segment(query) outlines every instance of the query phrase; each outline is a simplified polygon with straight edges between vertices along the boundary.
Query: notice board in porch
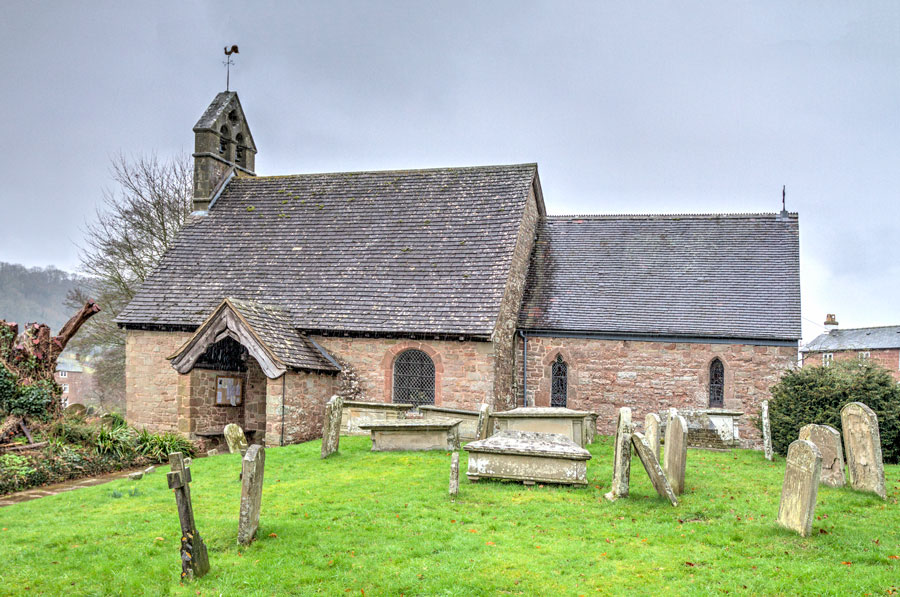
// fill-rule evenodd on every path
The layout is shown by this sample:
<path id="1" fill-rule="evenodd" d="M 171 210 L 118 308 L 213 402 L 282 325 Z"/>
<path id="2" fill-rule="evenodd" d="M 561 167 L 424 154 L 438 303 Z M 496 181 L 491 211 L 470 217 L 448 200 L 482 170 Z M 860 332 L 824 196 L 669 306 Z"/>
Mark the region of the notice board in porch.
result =
<path id="1" fill-rule="evenodd" d="M 243 390 L 242 378 L 234 376 L 226 376 L 218 375 L 216 378 L 216 400 L 214 404 L 224 406 L 237 406 L 242 404 L 242 388 Z"/>

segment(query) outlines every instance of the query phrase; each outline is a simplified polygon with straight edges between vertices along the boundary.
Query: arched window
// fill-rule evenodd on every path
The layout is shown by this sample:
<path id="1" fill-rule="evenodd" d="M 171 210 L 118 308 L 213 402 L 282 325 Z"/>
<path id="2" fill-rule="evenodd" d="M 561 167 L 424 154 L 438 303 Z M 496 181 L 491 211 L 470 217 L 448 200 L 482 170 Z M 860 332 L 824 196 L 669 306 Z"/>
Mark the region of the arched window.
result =
<path id="1" fill-rule="evenodd" d="M 709 408 L 722 408 L 724 405 L 724 390 L 725 380 L 723 363 L 717 357 L 710 363 L 709 376 Z"/>
<path id="2" fill-rule="evenodd" d="M 434 404 L 435 398 L 435 366 L 430 357 L 424 351 L 413 349 L 405 351 L 398 355 L 394 363 L 393 374 L 393 402 L 414 405 Z"/>
<path id="3" fill-rule="evenodd" d="M 223 125 L 220 128 L 220 140 L 219 153 L 224 155 L 227 151 L 229 140 L 228 138 L 229 134 L 229 130 L 227 126 Z"/>
<path id="4" fill-rule="evenodd" d="M 556 359 L 553 363 L 551 369 L 552 386 L 551 387 L 551 407 L 567 407 L 567 365 L 563 359 L 561 354 L 558 354 Z"/>
<path id="5" fill-rule="evenodd" d="M 238 133 L 235 138 L 236 144 L 236 153 L 235 160 L 238 165 L 242 167 L 246 167 L 245 160 L 245 153 L 244 138 L 242 134 Z"/>

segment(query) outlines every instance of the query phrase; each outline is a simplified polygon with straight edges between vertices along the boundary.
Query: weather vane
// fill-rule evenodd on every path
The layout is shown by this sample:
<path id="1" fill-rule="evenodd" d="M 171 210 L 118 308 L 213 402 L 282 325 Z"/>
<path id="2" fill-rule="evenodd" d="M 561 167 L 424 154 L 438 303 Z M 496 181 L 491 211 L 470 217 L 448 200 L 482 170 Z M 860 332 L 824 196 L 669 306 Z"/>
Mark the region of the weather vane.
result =
<path id="1" fill-rule="evenodd" d="M 223 49 L 226 56 L 226 60 L 222 62 L 226 67 L 226 91 L 230 91 L 230 66 L 234 64 L 234 63 L 230 55 L 239 53 L 237 45 L 232 45 L 230 49 L 227 46 Z"/>

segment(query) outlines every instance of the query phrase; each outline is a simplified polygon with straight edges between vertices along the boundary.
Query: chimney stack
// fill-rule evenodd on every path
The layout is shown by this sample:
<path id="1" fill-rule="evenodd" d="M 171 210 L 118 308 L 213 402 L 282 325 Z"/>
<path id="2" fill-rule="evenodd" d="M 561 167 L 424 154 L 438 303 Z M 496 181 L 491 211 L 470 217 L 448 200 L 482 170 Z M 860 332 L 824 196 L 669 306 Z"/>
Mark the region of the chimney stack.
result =
<path id="1" fill-rule="evenodd" d="M 835 314 L 827 314 L 825 319 L 824 325 L 826 329 L 826 334 L 837 328 L 839 324 L 836 320 Z"/>

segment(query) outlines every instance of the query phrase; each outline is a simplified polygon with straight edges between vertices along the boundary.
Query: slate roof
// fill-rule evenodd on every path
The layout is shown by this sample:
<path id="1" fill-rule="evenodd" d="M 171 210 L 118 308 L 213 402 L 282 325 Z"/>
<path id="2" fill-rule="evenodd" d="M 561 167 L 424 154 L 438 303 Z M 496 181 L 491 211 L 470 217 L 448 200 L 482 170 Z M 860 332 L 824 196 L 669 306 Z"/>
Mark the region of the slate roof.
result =
<path id="1" fill-rule="evenodd" d="M 496 322 L 526 201 L 532 185 L 538 186 L 536 164 L 464 168 L 299 175 L 232 179 L 206 216 L 193 218 L 117 320 L 127 326 L 196 326 L 227 296 L 264 302 L 289 311 L 294 327 L 310 331 L 443 334 L 489 337 Z"/>
<path id="2" fill-rule="evenodd" d="M 900 348 L 900 325 L 888 326 L 848 329 L 833 329 L 828 332 L 818 336 L 802 348 L 800 352 L 883 349 Z"/>
<path id="3" fill-rule="evenodd" d="M 518 326 L 527 330 L 538 330 L 657 336 L 677 336 L 796 341 L 801 337 L 798 228 L 796 213 L 783 218 L 774 214 L 702 215 L 550 216 L 540 224 Z"/>
<path id="4" fill-rule="evenodd" d="M 278 359 L 288 366 L 293 368 L 332 371 L 339 371 L 340 367 L 326 351 L 296 330 L 292 323 L 290 314 L 282 309 L 258 302 L 230 298 L 226 301 L 245 319 L 252 329 Z"/>

